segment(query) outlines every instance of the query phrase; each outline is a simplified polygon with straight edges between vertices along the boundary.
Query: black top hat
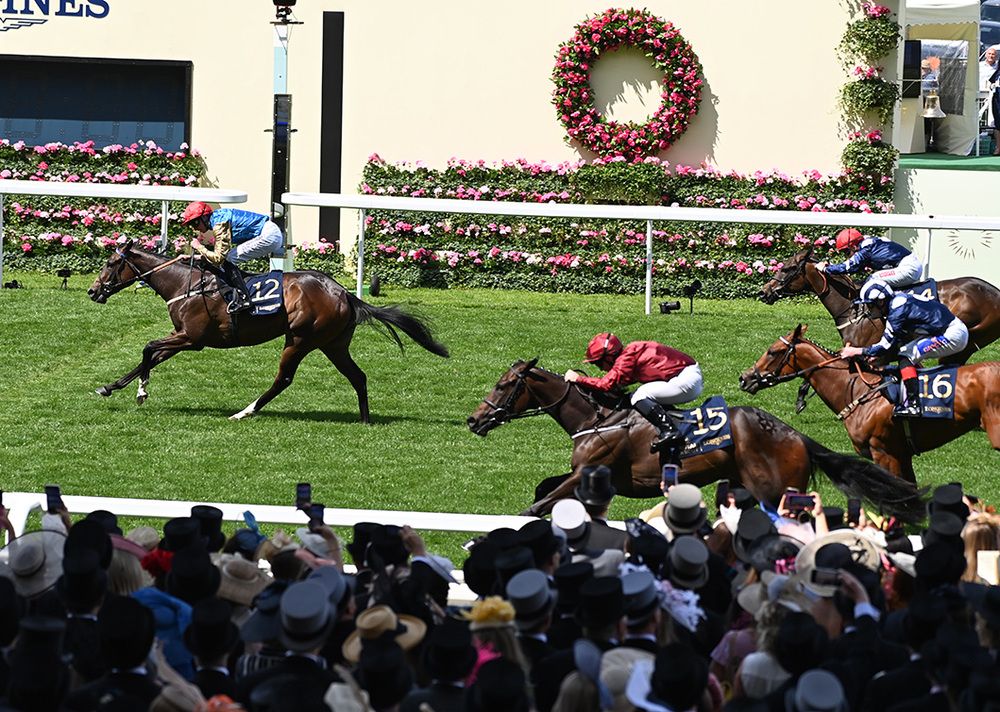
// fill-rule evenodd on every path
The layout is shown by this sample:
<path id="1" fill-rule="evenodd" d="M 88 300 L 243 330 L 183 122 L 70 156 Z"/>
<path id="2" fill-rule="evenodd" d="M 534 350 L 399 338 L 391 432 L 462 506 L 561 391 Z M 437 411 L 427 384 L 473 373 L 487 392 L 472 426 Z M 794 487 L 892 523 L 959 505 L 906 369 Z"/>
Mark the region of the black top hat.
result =
<path id="1" fill-rule="evenodd" d="M 757 501 L 750 491 L 744 488 L 732 488 L 729 493 L 733 496 L 735 505 L 738 509 L 743 510 L 750 509 L 756 507 Z"/>
<path id="2" fill-rule="evenodd" d="M 671 546 L 669 558 L 670 568 L 670 580 L 674 585 L 683 589 L 694 590 L 701 588 L 708 582 L 709 576 L 708 560 L 709 554 L 707 547 L 700 539 L 689 535 L 685 535 L 675 539 Z"/>
<path id="3" fill-rule="evenodd" d="M 463 564 L 463 570 L 465 582 L 473 592 L 480 596 L 489 596 L 495 591 L 497 575 L 496 559 L 501 550 L 495 542 L 487 538 L 480 541 L 471 548 L 468 556 Z"/>
<path id="4" fill-rule="evenodd" d="M 232 609 L 228 602 L 215 598 L 206 598 L 193 605 L 191 622 L 183 635 L 184 642 L 189 651 L 202 660 L 213 660 L 229 653 L 239 639 L 239 631 L 236 625 L 231 621 Z"/>
<path id="5" fill-rule="evenodd" d="M 917 580 L 924 590 L 930 590 L 943 585 L 956 585 L 965 571 L 966 563 L 962 552 L 949 543 L 939 541 L 926 546 L 917 553 L 914 566 Z"/>
<path id="6" fill-rule="evenodd" d="M 107 599 L 98 614 L 98 631 L 102 653 L 109 667 L 129 669 L 139 666 L 146 660 L 155 637 L 155 623 L 152 611 L 131 597 L 114 596 Z"/>
<path id="7" fill-rule="evenodd" d="M 541 566 L 561 547 L 561 541 L 553 532 L 551 523 L 547 520 L 538 519 L 525 524 L 518 532 L 518 539 L 521 546 L 527 547 L 532 551 L 535 565 Z"/>
<path id="8" fill-rule="evenodd" d="M 6 578 L 0 576 L 0 647 L 8 647 L 14 640 L 18 633 L 19 623 L 25 612 L 25 600 L 17 594 L 13 582 Z"/>
<path id="9" fill-rule="evenodd" d="M 206 540 L 208 551 L 217 552 L 221 550 L 225 543 L 225 536 L 222 529 L 223 512 L 218 508 L 207 505 L 196 505 L 191 507 L 191 517 L 199 522 L 201 536 Z"/>
<path id="10" fill-rule="evenodd" d="M 961 533 L 965 522 L 957 515 L 947 510 L 937 510 L 930 515 L 928 529 L 922 534 L 922 542 L 924 546 L 940 541 L 956 545 L 964 551 L 964 545 L 961 539 Z"/>
<path id="11" fill-rule="evenodd" d="M 581 479 L 574 492 L 575 497 L 585 505 L 602 506 L 609 504 L 617 491 L 611 484 L 612 471 L 606 465 L 584 466 L 581 471 Z"/>
<path id="12" fill-rule="evenodd" d="M 618 622 L 625 614 L 625 602 L 621 579 L 617 577 L 595 577 L 585 582 L 580 589 L 580 600 L 577 610 L 577 617 L 580 624 L 588 628 L 598 628 Z"/>
<path id="13" fill-rule="evenodd" d="M 253 612 L 243 624 L 239 631 L 242 639 L 247 642 L 272 642 L 278 640 L 281 627 L 279 613 L 281 596 L 291 584 L 289 580 L 277 579 L 257 595 L 254 601 Z"/>
<path id="14" fill-rule="evenodd" d="M 366 558 L 367 549 L 371 541 L 373 532 L 383 525 L 371 522 L 357 522 L 353 527 L 353 534 L 352 541 L 346 545 L 347 549 L 351 556 L 356 566 L 363 568 L 367 565 Z"/>
<path id="15" fill-rule="evenodd" d="M 98 554 L 100 565 L 103 569 L 107 569 L 110 565 L 113 554 L 113 546 L 110 536 L 102 524 L 98 520 L 86 519 L 79 521 L 70 528 L 65 542 L 64 555 L 81 548 L 89 548 Z"/>
<path id="16" fill-rule="evenodd" d="M 773 523 L 768 515 L 760 509 L 753 508 L 742 511 L 733 541 L 734 552 L 741 561 L 749 563 L 749 555 L 751 544 L 759 538 L 776 531 Z"/>
<path id="17" fill-rule="evenodd" d="M 378 560 L 382 566 L 400 565 L 406 562 L 409 556 L 401 538 L 399 526 L 381 526 L 372 532 L 371 541 L 367 556 L 368 562 L 370 566 L 374 558 Z"/>
<path id="18" fill-rule="evenodd" d="M 668 558 L 670 545 L 665 536 L 649 524 L 637 518 L 626 519 L 626 528 L 629 538 L 630 560 L 634 563 L 642 564 L 655 573 L 660 571 Z"/>
<path id="19" fill-rule="evenodd" d="M 477 672 L 476 681 L 468 692 L 468 709 L 473 712 L 528 712 L 532 705 L 527 690 L 527 680 L 524 672 L 520 665 L 506 658 L 500 657 L 485 663 Z"/>
<path id="20" fill-rule="evenodd" d="M 107 589 L 107 573 L 101 568 L 98 554 L 91 549 L 82 547 L 72 548 L 68 546 L 63 559 L 63 574 L 57 582 L 56 588 L 68 611 L 72 613 L 90 613 L 101 601 Z"/>
<path id="21" fill-rule="evenodd" d="M 680 643 L 674 643 L 666 646 L 656 654 L 653 672 L 650 679 L 650 701 L 662 700 L 671 710 L 687 710 L 696 706 L 707 686 L 709 673 L 707 662 L 690 648 Z"/>
<path id="22" fill-rule="evenodd" d="M 493 542 L 502 550 L 512 548 L 519 545 L 519 536 L 517 531 L 511 528 L 506 527 L 502 527 L 490 531 L 487 535 L 487 539 Z"/>
<path id="23" fill-rule="evenodd" d="M 774 655 L 781 666 L 794 676 L 800 675 L 805 671 L 819 666 L 825 657 L 829 641 L 827 633 L 813 618 L 810 614 L 792 611 L 788 613 L 779 626 L 774 643 Z"/>
<path id="24" fill-rule="evenodd" d="M 212 562 L 207 551 L 200 546 L 190 546 L 175 552 L 172 560 L 171 571 L 167 576 L 166 585 L 168 593 L 192 605 L 200 600 L 214 596 L 218 590 L 221 580 L 221 571 Z"/>
<path id="25" fill-rule="evenodd" d="M 95 510 L 86 515 L 85 519 L 96 521 L 103 527 L 108 534 L 112 534 L 123 535 L 123 532 L 119 526 L 117 516 L 112 512 L 105 510 Z"/>
<path id="26" fill-rule="evenodd" d="M 594 577 L 594 565 L 588 561 L 579 561 L 579 562 L 564 564 L 556 569 L 553 576 L 559 596 L 557 606 L 559 610 L 570 613 L 577 607 L 579 600 L 579 589 L 586 581 Z"/>
<path id="27" fill-rule="evenodd" d="M 947 511 L 958 516 L 963 522 L 969 517 L 969 510 L 963 499 L 964 494 L 961 486 L 956 484 L 946 484 L 935 488 L 932 497 L 927 506 L 929 515 L 941 511 Z"/>
<path id="28" fill-rule="evenodd" d="M 368 693 L 372 707 L 377 710 L 393 707 L 403 700 L 413 687 L 413 676 L 407 663 L 402 649 L 391 636 L 384 636 L 379 638 L 363 641 L 358 667 L 358 682 Z"/>
<path id="29" fill-rule="evenodd" d="M 14 649 L 9 656 L 9 682 L 6 699 L 11 708 L 21 710 L 33 710 L 62 709 L 60 702 L 65 693 L 68 680 L 68 671 L 62 656 L 63 643 L 66 627 L 65 621 L 52 617 L 32 615 L 21 620 L 20 632 Z"/>
<path id="30" fill-rule="evenodd" d="M 534 567 L 534 557 L 531 550 L 522 546 L 517 546 L 499 553 L 495 558 L 495 564 L 498 584 L 502 587 L 506 587 L 507 582 L 515 575 L 520 572 Z"/>
<path id="31" fill-rule="evenodd" d="M 163 537 L 160 543 L 160 548 L 169 551 L 177 551 L 195 545 L 204 545 L 201 535 L 200 523 L 192 517 L 179 517 L 167 521 L 163 528 Z"/>
<path id="32" fill-rule="evenodd" d="M 478 657 L 467 623 L 451 618 L 446 618 L 442 623 L 434 628 L 429 635 L 424 652 L 424 668 L 432 679 L 448 682 L 452 682 L 464 679 L 474 667 Z"/>

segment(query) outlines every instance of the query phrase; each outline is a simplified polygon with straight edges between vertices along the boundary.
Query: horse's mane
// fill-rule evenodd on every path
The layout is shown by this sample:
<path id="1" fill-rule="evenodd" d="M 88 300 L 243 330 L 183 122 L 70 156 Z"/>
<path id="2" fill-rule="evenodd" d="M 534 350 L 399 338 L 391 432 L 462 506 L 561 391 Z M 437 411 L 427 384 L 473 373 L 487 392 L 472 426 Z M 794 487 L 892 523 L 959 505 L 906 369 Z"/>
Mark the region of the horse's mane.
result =
<path id="1" fill-rule="evenodd" d="M 805 342 L 817 348 L 825 354 L 831 357 L 839 356 L 839 351 L 831 350 L 815 341 L 803 336 L 799 336 L 799 341 Z M 881 374 L 882 370 L 870 364 L 869 359 L 855 359 L 854 363 L 858 364 L 863 372 L 876 374 Z"/>
<path id="2" fill-rule="evenodd" d="M 813 340 L 806 337 L 799 335 L 798 340 L 809 344 L 816 347 L 824 353 L 829 356 L 838 356 L 840 351 L 834 351 Z"/>
<path id="3" fill-rule="evenodd" d="M 571 386 L 586 400 L 597 408 L 602 408 L 615 411 L 628 410 L 624 406 L 626 394 L 618 389 L 606 392 L 583 388 L 574 382 Z M 563 374 L 552 371 L 536 363 L 532 368 L 556 379 L 563 379 Z M 528 362 L 520 361 L 520 365 Z"/>

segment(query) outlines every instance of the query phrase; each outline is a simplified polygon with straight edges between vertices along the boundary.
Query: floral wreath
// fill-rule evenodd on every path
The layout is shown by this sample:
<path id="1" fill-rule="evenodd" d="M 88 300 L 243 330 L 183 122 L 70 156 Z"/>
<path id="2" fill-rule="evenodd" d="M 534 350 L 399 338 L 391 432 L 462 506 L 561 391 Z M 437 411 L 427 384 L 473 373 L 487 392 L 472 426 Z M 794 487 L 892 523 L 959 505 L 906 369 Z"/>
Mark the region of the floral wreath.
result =
<path id="1" fill-rule="evenodd" d="M 673 25 L 644 11 L 633 9 L 608 9 L 603 14 L 584 20 L 569 41 L 560 45 L 552 77 L 556 87 L 552 98 L 560 118 L 570 137 L 600 156 L 623 156 L 631 160 L 640 160 L 670 147 L 683 133 L 698 110 L 703 82 L 700 62 L 688 43 Z M 663 72 L 662 103 L 645 124 L 621 123 L 605 119 L 594 106 L 594 98 L 589 83 L 589 71 L 602 54 L 621 46 L 637 47 L 650 57 L 655 68 Z"/>

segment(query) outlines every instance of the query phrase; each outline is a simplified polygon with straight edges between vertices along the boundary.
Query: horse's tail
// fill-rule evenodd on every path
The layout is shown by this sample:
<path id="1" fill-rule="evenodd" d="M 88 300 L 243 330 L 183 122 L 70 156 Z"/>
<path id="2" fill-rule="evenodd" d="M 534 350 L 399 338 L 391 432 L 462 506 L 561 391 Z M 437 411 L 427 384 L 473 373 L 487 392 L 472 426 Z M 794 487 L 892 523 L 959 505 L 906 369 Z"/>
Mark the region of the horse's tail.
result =
<path id="1" fill-rule="evenodd" d="M 924 519 L 926 512 L 923 498 L 927 489 L 918 490 L 914 484 L 895 476 L 877 464 L 853 455 L 847 455 L 834 452 L 807 437 L 803 436 L 811 461 L 820 467 L 838 489 L 848 496 L 861 499 L 881 511 L 892 515 L 906 523 L 917 523 Z"/>
<path id="2" fill-rule="evenodd" d="M 394 305 L 379 307 L 365 302 L 349 292 L 345 292 L 354 311 L 356 325 L 367 324 L 377 328 L 380 324 L 403 351 L 403 344 L 396 330 L 397 328 L 427 350 L 439 356 L 447 358 L 449 354 L 447 347 L 434 339 L 427 321 L 423 318 L 406 313 L 401 307 Z"/>

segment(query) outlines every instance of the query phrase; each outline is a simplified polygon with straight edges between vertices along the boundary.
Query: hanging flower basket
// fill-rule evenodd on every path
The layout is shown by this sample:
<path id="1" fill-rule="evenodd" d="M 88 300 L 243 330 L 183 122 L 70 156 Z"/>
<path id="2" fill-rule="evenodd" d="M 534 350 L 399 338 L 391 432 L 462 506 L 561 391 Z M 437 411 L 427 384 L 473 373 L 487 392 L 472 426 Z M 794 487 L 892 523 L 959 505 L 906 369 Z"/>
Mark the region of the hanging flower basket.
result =
<path id="1" fill-rule="evenodd" d="M 556 86 L 553 96 L 560 120 L 570 137 L 602 157 L 623 157 L 634 162 L 667 149 L 683 134 L 699 107 L 703 82 L 700 63 L 688 43 L 672 24 L 641 10 L 609 9 L 600 15 L 587 19 L 578 26 L 572 38 L 560 46 L 552 77 Z M 594 106 L 594 95 L 589 83 L 590 71 L 602 54 L 620 47 L 634 47 L 643 51 L 656 69 L 663 72 L 661 104 L 646 123 L 618 122 L 605 119 Z"/>

